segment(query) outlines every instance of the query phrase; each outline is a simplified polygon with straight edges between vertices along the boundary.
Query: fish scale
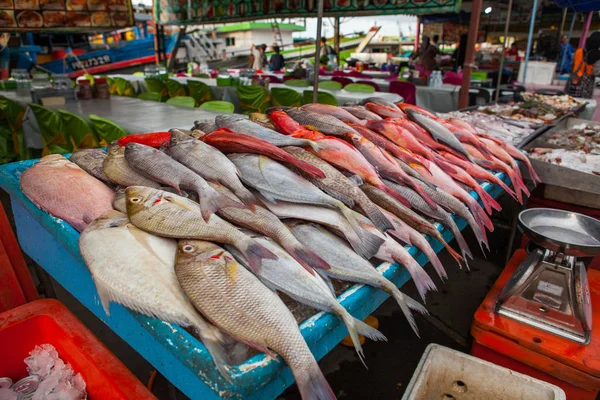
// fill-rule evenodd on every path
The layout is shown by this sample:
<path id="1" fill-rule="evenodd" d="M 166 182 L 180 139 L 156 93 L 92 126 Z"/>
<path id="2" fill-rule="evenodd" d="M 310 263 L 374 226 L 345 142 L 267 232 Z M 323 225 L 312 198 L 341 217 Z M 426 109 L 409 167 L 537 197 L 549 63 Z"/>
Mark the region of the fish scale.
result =
<path id="1" fill-rule="evenodd" d="M 81 149 L 76 151 L 71 155 L 70 160 L 76 164 L 91 175 L 109 185 L 113 185 L 112 181 L 108 178 L 104 172 L 103 163 L 104 159 L 109 155 L 103 149 Z"/>
<path id="2" fill-rule="evenodd" d="M 114 183 L 125 187 L 138 185 L 150 187 L 159 188 L 160 184 L 146 177 L 139 173 L 130 166 L 125 158 L 125 148 L 117 144 L 110 144 L 108 152 L 108 156 L 104 159 L 103 164 L 104 174 Z"/>
<path id="3" fill-rule="evenodd" d="M 338 119 L 332 116 L 309 111 L 300 108 L 296 109 L 291 109 L 286 111 L 287 114 L 298 123 L 311 130 L 315 130 L 324 134 L 328 134 L 334 136 L 344 136 L 346 133 L 351 132 L 356 133 L 356 131 Z"/>

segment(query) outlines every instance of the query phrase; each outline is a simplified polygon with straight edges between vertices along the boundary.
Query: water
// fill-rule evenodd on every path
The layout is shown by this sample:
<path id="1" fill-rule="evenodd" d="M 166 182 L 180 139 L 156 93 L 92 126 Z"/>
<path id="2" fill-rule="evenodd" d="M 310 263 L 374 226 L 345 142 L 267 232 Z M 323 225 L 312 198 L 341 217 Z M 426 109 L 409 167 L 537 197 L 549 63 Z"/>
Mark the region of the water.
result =
<path id="1" fill-rule="evenodd" d="M 535 226 L 534 231 L 553 240 L 562 242 L 568 244 L 590 246 L 600 246 L 600 241 L 593 237 L 584 233 L 572 230 L 567 228 L 556 226 Z"/>

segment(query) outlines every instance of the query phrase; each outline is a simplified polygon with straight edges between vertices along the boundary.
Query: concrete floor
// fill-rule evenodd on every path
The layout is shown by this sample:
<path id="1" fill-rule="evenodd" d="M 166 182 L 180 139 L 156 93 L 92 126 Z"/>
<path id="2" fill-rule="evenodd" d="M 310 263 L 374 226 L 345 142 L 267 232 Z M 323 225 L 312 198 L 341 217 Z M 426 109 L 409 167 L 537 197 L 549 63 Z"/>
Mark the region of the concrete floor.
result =
<path id="1" fill-rule="evenodd" d="M 436 343 L 469 353 L 471 341 L 470 332 L 472 316 L 500 273 L 505 263 L 509 231 L 505 229 L 518 210 L 518 205 L 507 196 L 498 199 L 504 209 L 501 215 L 504 220 L 495 221 L 496 231 L 489 234 L 491 252 L 484 258 L 479 249 L 471 246 L 475 259 L 470 263 L 471 271 L 461 270 L 445 250 L 439 256 L 449 275 L 448 282 L 440 283 L 429 263 L 425 268 L 434 279 L 439 291 L 428 294 L 426 306 L 430 314 L 426 316 L 416 316 L 421 338 L 415 336 L 393 299 L 386 301 L 373 315 L 379 319 L 379 330 L 388 338 L 388 342 L 367 341 L 363 346 L 368 370 L 359 361 L 354 349 L 339 345 L 319 362 L 328 381 L 339 399 L 354 399 L 375 398 L 394 399 L 402 396 L 427 345 L 431 343 Z M 148 381 L 153 367 L 59 285 L 54 281 L 55 295 L 144 383 Z M 171 386 L 160 374 L 155 381 L 153 393 L 160 399 L 187 399 L 184 395 Z M 293 385 L 281 395 L 280 399 L 293 400 L 300 399 L 299 393 Z M 401 289 L 416 300 L 419 295 L 411 281 Z M 0 199 L 11 220 L 10 204 L 7 194 L 0 189 Z M 477 243 L 468 228 L 464 233 L 467 243 Z M 35 271 L 34 263 L 28 259 L 29 266 Z"/>

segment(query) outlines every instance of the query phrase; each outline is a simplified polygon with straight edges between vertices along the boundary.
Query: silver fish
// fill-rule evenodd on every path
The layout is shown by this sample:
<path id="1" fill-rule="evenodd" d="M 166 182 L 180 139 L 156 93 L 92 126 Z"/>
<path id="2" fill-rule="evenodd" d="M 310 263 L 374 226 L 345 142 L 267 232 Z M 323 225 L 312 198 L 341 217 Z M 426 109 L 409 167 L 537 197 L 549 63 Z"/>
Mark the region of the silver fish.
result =
<path id="1" fill-rule="evenodd" d="M 370 111 L 365 108 L 357 106 L 343 106 L 342 108 L 361 120 L 380 120 L 383 118 L 378 115 Z"/>
<path id="2" fill-rule="evenodd" d="M 101 149 L 83 149 L 75 151 L 69 159 L 91 175 L 112 187 L 113 183 L 106 175 L 104 172 L 103 163 L 104 159 L 108 156 L 108 153 Z"/>
<path id="3" fill-rule="evenodd" d="M 194 124 L 194 129 L 196 129 L 208 134 L 213 132 L 218 129 L 214 121 L 195 121 Z"/>
<path id="4" fill-rule="evenodd" d="M 326 104 L 313 103 L 309 103 L 304 105 L 299 108 L 302 110 L 327 115 L 334 117 L 341 121 L 353 123 L 361 125 L 365 122 L 358 118 L 354 115 L 346 110 L 344 108 Z"/>
<path id="5" fill-rule="evenodd" d="M 125 148 L 113 142 L 109 147 L 108 155 L 103 162 L 103 170 L 107 177 L 115 184 L 126 187 L 138 185 L 156 188 L 160 187 L 159 183 L 154 181 L 139 173 L 130 166 L 125 158 Z"/>
<path id="6" fill-rule="evenodd" d="M 287 115 L 289 116 L 301 125 L 311 130 L 315 130 L 324 134 L 342 137 L 348 132 L 357 133 L 354 129 L 338 119 L 332 116 L 309 111 L 297 108 L 286 110 Z"/>

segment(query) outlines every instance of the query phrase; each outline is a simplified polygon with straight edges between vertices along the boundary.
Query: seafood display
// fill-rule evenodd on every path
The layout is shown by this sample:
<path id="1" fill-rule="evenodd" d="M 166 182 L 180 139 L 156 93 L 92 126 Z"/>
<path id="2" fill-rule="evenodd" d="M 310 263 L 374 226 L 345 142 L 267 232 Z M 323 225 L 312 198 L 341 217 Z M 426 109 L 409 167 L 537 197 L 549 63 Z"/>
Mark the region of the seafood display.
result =
<path id="1" fill-rule="evenodd" d="M 568 95 L 546 95 L 537 93 L 533 93 L 526 92 L 520 94 L 526 102 L 536 102 L 545 104 L 556 109 L 565 111 L 569 111 L 578 107 L 582 105 L 584 102 L 576 99 Z"/>
<path id="2" fill-rule="evenodd" d="M 427 313 L 425 306 L 404 294 L 374 266 L 381 262 L 403 265 L 424 301 L 430 290 L 437 290 L 434 279 L 447 280 L 449 269 L 467 266 L 473 255 L 454 219 L 465 219 L 482 249 L 488 246 L 486 232 L 494 229 L 490 215 L 501 207 L 481 186 L 482 181 L 499 186 L 521 203 L 529 194 L 516 161 L 525 163 L 535 184 L 537 176 L 526 158 L 508 142 L 458 116 L 440 118 L 416 106 L 398 105 L 376 98 L 367 98 L 359 105 L 346 107 L 312 104 L 296 108 L 275 107 L 249 120 L 233 116 L 219 116 L 213 121 L 197 122 L 195 131 L 176 130 L 129 136 L 109 145 L 107 152 L 87 150 L 72 155 L 75 164 L 61 156 L 47 156 L 21 175 L 21 190 L 40 208 L 70 224 L 81 233 L 78 244 L 107 315 L 112 301 L 137 312 L 191 329 L 204 344 L 223 378 L 231 382 L 230 367 L 242 361 L 229 352 L 236 341 L 273 357 L 280 356 L 291 369 L 303 399 L 332 399 L 336 398 L 297 326 L 298 315 L 306 315 L 306 308 L 332 314 L 348 332 L 360 360 L 367 366 L 359 334 L 373 340 L 387 340 L 382 333 L 352 315 L 335 295 L 340 281 L 369 285 L 390 294 L 417 335 L 419 328 L 413 312 Z M 432 278 L 408 251 L 413 245 L 429 259 L 438 277 Z M 433 249 L 442 245 L 455 260 L 444 266 Z M 441 236 L 446 228 L 457 240 L 458 252 Z M 498 173 L 511 179 L 507 185 Z"/>
<path id="3" fill-rule="evenodd" d="M 600 176 L 600 155 L 588 153 L 580 150 L 553 149 L 549 148 L 534 148 L 529 150 L 529 157 L 534 159 L 543 161 L 568 168 Z"/>
<path id="4" fill-rule="evenodd" d="M 553 133 L 546 141 L 550 144 L 554 146 L 571 150 L 576 150 L 591 154 L 600 155 L 600 124 L 589 124 L 583 123 L 574 126 L 565 131 Z"/>

